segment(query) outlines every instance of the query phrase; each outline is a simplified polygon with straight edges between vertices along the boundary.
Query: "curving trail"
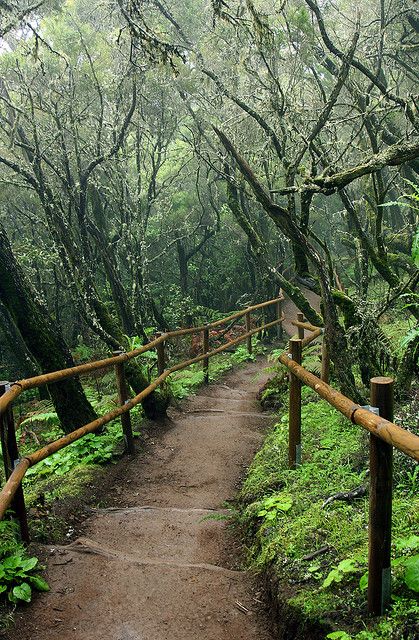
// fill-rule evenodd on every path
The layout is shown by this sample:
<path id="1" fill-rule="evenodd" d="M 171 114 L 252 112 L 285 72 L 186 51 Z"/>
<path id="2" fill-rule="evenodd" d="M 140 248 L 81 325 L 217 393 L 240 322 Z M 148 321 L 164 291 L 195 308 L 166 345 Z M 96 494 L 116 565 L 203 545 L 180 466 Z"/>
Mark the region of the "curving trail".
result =
<path id="1" fill-rule="evenodd" d="M 285 318 L 283 325 L 284 330 L 287 335 L 292 336 L 298 331 L 291 323 L 292 320 L 296 320 L 299 309 L 296 306 L 288 297 L 286 297 L 282 304 L 282 307 Z M 313 308 L 317 311 L 320 311 L 320 296 L 307 288 L 300 285 L 300 289 Z M 305 335 L 308 335 L 307 331 Z"/>
<path id="2" fill-rule="evenodd" d="M 245 469 L 260 445 L 271 417 L 261 413 L 256 400 L 257 391 L 267 378 L 265 371 L 266 360 L 262 358 L 228 374 L 221 382 L 204 388 L 160 425 L 155 439 L 149 437 L 147 453 L 124 459 L 119 465 L 112 497 L 107 499 L 108 508 L 93 510 L 83 536 L 67 545 L 46 549 L 49 557 L 47 575 L 52 591 L 37 597 L 26 611 L 17 614 L 17 624 L 10 637 L 26 640 L 180 640 L 270 640 L 269 624 L 252 577 L 237 566 L 237 549 L 225 521 L 210 519 L 216 513 L 225 513 L 225 501 L 233 498 Z"/>

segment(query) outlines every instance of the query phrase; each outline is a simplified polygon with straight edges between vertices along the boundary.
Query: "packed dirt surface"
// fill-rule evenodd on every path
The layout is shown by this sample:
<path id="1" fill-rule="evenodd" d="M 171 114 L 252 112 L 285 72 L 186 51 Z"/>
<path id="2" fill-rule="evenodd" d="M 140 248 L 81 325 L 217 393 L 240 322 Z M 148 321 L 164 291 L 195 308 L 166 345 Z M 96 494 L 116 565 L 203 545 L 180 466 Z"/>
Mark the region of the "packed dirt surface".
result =
<path id="1" fill-rule="evenodd" d="M 234 498 L 245 469 L 260 445 L 271 417 L 261 413 L 256 400 L 257 391 L 267 379 L 265 357 L 229 373 L 221 382 L 203 388 L 179 409 L 171 411 L 170 418 L 160 425 L 148 442 L 147 453 L 125 459 L 105 508 L 92 510 L 82 536 L 67 545 L 48 547 L 47 577 L 52 591 L 38 596 L 30 606 L 16 615 L 17 624 L 9 637 L 18 640 L 181 640 L 267 640 L 271 638 L 269 620 L 252 576 L 237 566 L 238 558 L 235 540 L 228 526 L 228 501 Z"/>
<path id="2" fill-rule="evenodd" d="M 299 310 L 293 302 L 286 296 L 284 301 L 282 304 L 282 308 L 285 319 L 282 325 L 285 333 L 290 336 L 297 334 L 297 328 L 290 322 L 297 319 L 297 314 Z M 305 287 L 299 286 L 302 292 L 310 304 L 316 311 L 320 311 L 320 296 Z M 309 332 L 305 331 L 305 336 L 309 335 Z"/>

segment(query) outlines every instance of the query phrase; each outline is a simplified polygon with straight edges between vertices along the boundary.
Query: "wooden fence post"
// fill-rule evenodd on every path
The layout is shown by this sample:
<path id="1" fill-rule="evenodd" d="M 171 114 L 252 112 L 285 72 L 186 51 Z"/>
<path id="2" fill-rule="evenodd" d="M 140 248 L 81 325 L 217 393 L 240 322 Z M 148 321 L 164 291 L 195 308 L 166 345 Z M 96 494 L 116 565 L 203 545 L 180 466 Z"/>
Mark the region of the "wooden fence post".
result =
<path id="1" fill-rule="evenodd" d="M 251 323 L 250 312 L 245 313 L 245 321 L 246 333 L 248 333 L 251 329 Z M 248 336 L 247 339 L 247 349 L 249 354 L 252 354 L 252 336 Z"/>
<path id="2" fill-rule="evenodd" d="M 165 369 L 165 342 L 163 341 L 156 346 L 157 358 L 157 366 L 158 376 L 162 375 Z M 161 333 L 160 332 L 156 332 L 155 337 L 156 338 L 160 337 Z"/>
<path id="3" fill-rule="evenodd" d="M 115 370 L 118 394 L 118 401 L 121 406 L 123 406 L 129 398 L 127 382 L 126 381 L 124 366 L 124 362 L 122 362 L 115 365 Z M 130 412 L 121 414 L 121 423 L 124 435 L 125 447 L 126 452 L 133 455 L 135 451 Z M 117 351 L 112 354 L 115 356 L 121 355 L 125 352 Z"/>
<path id="4" fill-rule="evenodd" d="M 390 602 L 391 582 L 391 540 L 392 494 L 393 446 L 370 433 L 370 495 L 369 518 L 369 561 L 368 584 L 368 610 L 371 615 L 382 615 Z M 378 377 L 370 379 L 371 406 L 379 408 L 379 416 L 393 422 L 393 379 L 385 377 Z"/>
<path id="5" fill-rule="evenodd" d="M 298 377 L 291 373 L 290 374 L 289 405 L 289 468 L 294 469 L 301 464 L 301 383 Z M 301 339 L 295 337 L 290 339 L 289 343 L 291 359 L 301 365 L 302 355 L 302 343 Z"/>
<path id="6" fill-rule="evenodd" d="M 9 478 L 19 458 L 12 406 L 9 406 L 5 412 L 0 417 L 0 428 L 1 444 L 5 473 L 6 480 Z M 20 485 L 12 501 L 11 506 L 17 517 L 19 522 L 22 541 L 29 545 L 30 537 L 22 485 Z M 4 394 L 9 386 L 8 382 L 0 381 L 0 397 Z"/>
<path id="7" fill-rule="evenodd" d="M 279 300 L 276 304 L 276 315 L 278 320 L 282 318 L 282 300 Z M 277 336 L 278 340 L 282 340 L 283 334 L 282 322 L 277 325 Z M 281 296 L 281 290 L 279 295 Z"/>
<path id="8" fill-rule="evenodd" d="M 298 327 L 298 338 L 302 340 L 304 339 L 304 328 Z M 304 315 L 302 312 L 298 312 L 297 314 L 297 318 L 298 322 L 304 322 Z"/>
<path id="9" fill-rule="evenodd" d="M 209 328 L 205 327 L 203 331 L 203 352 L 204 354 L 208 353 L 209 349 Z M 209 358 L 204 358 L 203 362 L 204 380 L 204 381 L 207 385 L 209 381 Z"/>
<path id="10" fill-rule="evenodd" d="M 330 379 L 330 357 L 328 345 L 323 331 L 322 345 L 321 360 L 321 380 L 328 384 Z"/>

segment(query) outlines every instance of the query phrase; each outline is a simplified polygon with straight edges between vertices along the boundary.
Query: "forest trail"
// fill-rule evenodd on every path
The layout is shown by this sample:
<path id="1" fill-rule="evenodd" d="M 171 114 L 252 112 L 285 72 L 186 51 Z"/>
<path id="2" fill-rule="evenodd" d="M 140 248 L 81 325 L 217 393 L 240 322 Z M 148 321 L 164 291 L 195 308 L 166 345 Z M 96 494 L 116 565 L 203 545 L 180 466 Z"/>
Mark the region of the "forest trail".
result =
<path id="1" fill-rule="evenodd" d="M 282 309 L 285 319 L 282 325 L 285 333 L 289 336 L 294 336 L 297 332 L 297 328 L 291 324 L 291 321 L 296 320 L 299 309 L 297 307 L 287 295 L 282 304 Z M 299 286 L 302 292 L 311 305 L 316 311 L 320 311 L 320 296 L 307 288 L 302 286 Z M 310 335 L 307 331 L 305 335 Z"/>
<path id="2" fill-rule="evenodd" d="M 47 577 L 52 591 L 36 598 L 27 611 L 16 615 L 17 624 L 10 637 L 28 640 L 131 640 L 270 640 L 269 622 L 252 577 L 237 566 L 237 552 L 234 539 L 225 521 L 210 519 L 216 514 L 225 513 L 225 501 L 233 499 L 245 470 L 262 441 L 271 417 L 261 412 L 256 399 L 257 392 L 267 378 L 265 357 L 230 373 L 217 383 L 203 388 L 179 408 L 171 411 L 170 418 L 155 431 L 157 435 L 148 439 L 148 452 L 125 459 L 105 508 L 93 510 L 82 536 L 67 545 L 47 547 L 48 558 Z"/>
<path id="3" fill-rule="evenodd" d="M 255 396 L 268 377 L 265 357 L 231 372 L 217 383 L 201 388 L 198 394 L 171 411 L 168 419 L 154 428 L 155 435 L 147 438 L 145 451 L 123 461 L 118 467 L 109 495 L 103 496 L 107 508 L 93 509 L 82 535 L 67 545 L 47 546 L 47 578 L 52 590 L 37 597 L 27 610 L 16 614 L 16 626 L 9 637 L 23 640 L 134 640 L 271 640 L 270 624 L 252 576 L 238 566 L 237 544 L 225 520 L 216 519 L 218 514 L 227 515 L 226 503 L 234 498 L 245 470 L 261 443 L 271 417 L 261 411 Z M 296 332 L 290 321 L 296 317 L 297 307 L 287 298 L 283 308 L 287 318 L 283 328 L 289 336 Z M 320 298 L 310 292 L 304 292 L 317 309 Z"/>

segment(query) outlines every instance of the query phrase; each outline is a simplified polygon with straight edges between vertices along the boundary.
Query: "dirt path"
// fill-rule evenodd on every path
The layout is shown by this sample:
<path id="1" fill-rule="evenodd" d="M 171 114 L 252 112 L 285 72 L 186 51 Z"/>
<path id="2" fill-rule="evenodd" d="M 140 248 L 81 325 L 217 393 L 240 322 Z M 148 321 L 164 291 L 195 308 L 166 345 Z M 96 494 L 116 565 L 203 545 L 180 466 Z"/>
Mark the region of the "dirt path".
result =
<path id="1" fill-rule="evenodd" d="M 271 638 L 266 614 L 261 610 L 260 597 L 251 576 L 236 566 L 234 540 L 225 521 L 212 519 L 215 513 L 227 513 L 224 502 L 233 498 L 245 469 L 260 445 L 270 417 L 261 413 L 255 398 L 257 391 L 266 379 L 266 359 L 261 359 L 229 374 L 220 382 L 201 389 L 199 393 L 172 414 L 155 439 L 148 440 L 150 452 L 127 460 L 115 482 L 112 506 L 94 510 L 88 521 L 84 535 L 68 545 L 49 547 L 48 576 L 51 592 L 38 597 L 25 613 L 17 615 L 17 625 L 12 637 L 21 640 L 195 640 L 267 640 Z"/>
<path id="2" fill-rule="evenodd" d="M 283 325 L 284 330 L 290 337 L 297 333 L 297 329 L 291 323 L 292 320 L 296 320 L 298 309 L 294 303 L 286 296 L 282 307 L 285 318 Z M 302 286 L 299 286 L 302 292 L 311 305 L 316 311 L 320 311 L 320 296 L 308 289 Z M 307 331 L 305 335 L 310 335 Z"/>

